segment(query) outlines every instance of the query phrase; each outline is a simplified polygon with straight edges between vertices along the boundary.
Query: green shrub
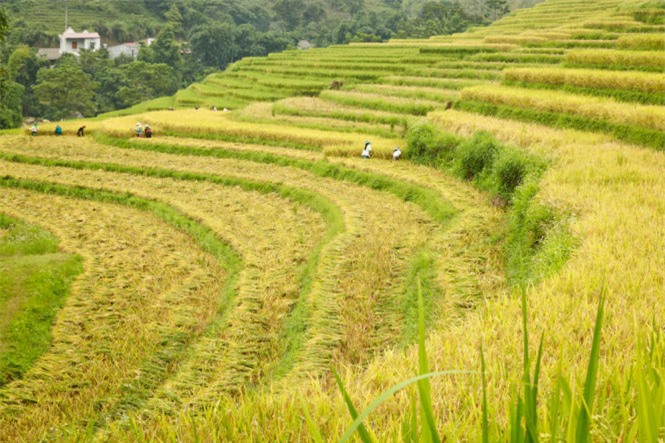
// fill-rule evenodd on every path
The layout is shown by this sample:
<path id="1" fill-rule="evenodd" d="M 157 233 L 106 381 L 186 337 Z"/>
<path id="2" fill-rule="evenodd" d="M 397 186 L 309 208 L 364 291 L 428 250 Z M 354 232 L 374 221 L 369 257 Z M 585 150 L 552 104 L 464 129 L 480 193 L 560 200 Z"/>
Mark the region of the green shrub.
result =
<path id="1" fill-rule="evenodd" d="M 408 130 L 407 137 L 408 151 L 406 157 L 415 162 L 435 166 L 440 166 L 448 163 L 451 159 L 455 149 L 460 142 L 459 138 L 454 135 L 440 131 L 436 126 L 428 123 L 418 123 Z"/>
<path id="2" fill-rule="evenodd" d="M 500 148 L 499 144 L 488 132 L 478 132 L 472 137 L 459 144 L 455 152 L 455 159 L 453 167 L 454 172 L 462 178 L 467 180 L 476 179 L 484 172 L 490 169 L 495 159 Z"/>
<path id="3" fill-rule="evenodd" d="M 506 271 L 509 281 L 515 284 L 533 283 L 559 270 L 567 261 L 571 252 L 575 247 L 575 240 L 570 232 L 568 217 L 538 202 L 537 197 L 539 187 L 536 181 L 528 178 L 523 184 L 517 187 L 513 195 L 512 204 L 508 226 L 508 234 L 506 240 Z"/>
<path id="4" fill-rule="evenodd" d="M 493 177 L 495 185 L 495 192 L 503 198 L 508 199 L 512 196 L 517 187 L 522 184 L 529 175 L 536 175 L 543 170 L 545 166 L 544 162 L 525 152 L 517 149 L 509 148 L 504 148 L 500 153 L 493 165 Z"/>

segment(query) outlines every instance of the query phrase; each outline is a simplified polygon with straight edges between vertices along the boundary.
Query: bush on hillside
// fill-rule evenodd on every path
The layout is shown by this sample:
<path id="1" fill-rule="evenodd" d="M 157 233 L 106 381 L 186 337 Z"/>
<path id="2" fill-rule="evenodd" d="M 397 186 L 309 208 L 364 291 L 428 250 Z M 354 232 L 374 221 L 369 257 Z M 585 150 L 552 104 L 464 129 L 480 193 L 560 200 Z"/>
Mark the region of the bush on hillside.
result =
<path id="1" fill-rule="evenodd" d="M 528 176 L 537 174 L 543 170 L 545 166 L 543 162 L 531 155 L 523 151 L 512 148 L 504 148 L 497 157 L 492 167 L 495 192 L 502 197 L 507 199 L 511 197 L 517 188 L 525 181 Z"/>
<path id="2" fill-rule="evenodd" d="M 459 138 L 452 134 L 446 133 L 441 131 L 433 125 L 428 123 L 419 123 L 412 127 L 408 132 L 407 136 L 408 150 L 407 157 L 414 162 L 435 166 L 440 166 L 449 163 L 453 155 L 455 149 L 460 142 Z"/>
<path id="3" fill-rule="evenodd" d="M 472 137 L 459 144 L 455 152 L 455 160 L 453 165 L 453 169 L 456 174 L 462 178 L 469 180 L 478 178 L 483 172 L 490 169 L 500 149 L 499 143 L 487 132 L 478 132 Z"/>

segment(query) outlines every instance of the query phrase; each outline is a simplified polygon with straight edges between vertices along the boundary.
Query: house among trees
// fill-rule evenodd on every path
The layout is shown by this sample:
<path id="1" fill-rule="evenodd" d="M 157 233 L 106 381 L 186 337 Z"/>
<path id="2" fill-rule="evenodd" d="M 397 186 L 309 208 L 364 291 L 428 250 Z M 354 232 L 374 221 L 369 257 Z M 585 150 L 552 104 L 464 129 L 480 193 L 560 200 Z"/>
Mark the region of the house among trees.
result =
<path id="1" fill-rule="evenodd" d="M 96 32 L 89 32 L 85 30 L 82 32 L 76 32 L 69 26 L 64 33 L 60 35 L 60 54 L 70 53 L 78 55 L 80 49 L 86 49 L 95 51 L 100 49 L 101 45 L 100 35 Z"/>
<path id="2" fill-rule="evenodd" d="M 38 48 L 37 56 L 44 58 L 48 61 L 51 66 L 60 58 L 60 48 Z"/>
<path id="3" fill-rule="evenodd" d="M 141 46 L 140 43 L 132 42 L 128 42 L 117 45 L 108 47 L 109 58 L 115 59 L 123 55 L 130 57 L 135 60 L 136 60 Z"/>

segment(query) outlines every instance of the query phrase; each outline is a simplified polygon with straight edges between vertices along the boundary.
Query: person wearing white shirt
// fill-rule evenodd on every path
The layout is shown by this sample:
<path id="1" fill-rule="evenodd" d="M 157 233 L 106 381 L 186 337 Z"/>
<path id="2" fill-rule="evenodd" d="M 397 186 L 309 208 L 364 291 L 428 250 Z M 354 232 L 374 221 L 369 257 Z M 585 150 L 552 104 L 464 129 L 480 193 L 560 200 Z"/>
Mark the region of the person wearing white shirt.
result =
<path id="1" fill-rule="evenodd" d="M 366 141 L 361 156 L 363 158 L 367 158 L 368 160 L 371 156 L 371 152 L 372 148 L 370 141 Z"/>

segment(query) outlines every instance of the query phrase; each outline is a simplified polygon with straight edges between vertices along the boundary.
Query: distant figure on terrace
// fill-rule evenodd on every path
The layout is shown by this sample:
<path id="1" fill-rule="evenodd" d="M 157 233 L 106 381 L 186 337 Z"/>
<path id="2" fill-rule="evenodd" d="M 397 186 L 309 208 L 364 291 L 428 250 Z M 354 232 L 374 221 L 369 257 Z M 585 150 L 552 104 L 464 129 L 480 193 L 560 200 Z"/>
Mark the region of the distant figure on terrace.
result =
<path id="1" fill-rule="evenodd" d="M 330 85 L 329 89 L 334 90 L 339 90 L 343 85 L 343 81 L 333 80 Z"/>
<path id="2" fill-rule="evenodd" d="M 56 136 L 62 136 L 63 134 L 62 129 L 60 125 L 57 125 L 54 132 Z"/>
<path id="3" fill-rule="evenodd" d="M 31 128 L 30 131 L 32 136 L 36 136 L 38 132 L 38 127 L 36 121 Z"/>
<path id="4" fill-rule="evenodd" d="M 136 127 L 136 134 L 138 138 L 140 138 L 142 134 L 143 130 L 142 126 L 140 122 L 137 122 Z"/>
<path id="5" fill-rule="evenodd" d="M 215 105 L 214 104 L 211 108 L 212 111 L 215 112 L 217 111 L 217 109 Z"/>
<path id="6" fill-rule="evenodd" d="M 367 159 L 371 158 L 371 153 L 372 147 L 370 142 L 369 141 L 365 141 L 365 145 L 362 152 L 361 157 L 365 159 Z"/>
<path id="7" fill-rule="evenodd" d="M 393 152 L 393 160 L 397 161 L 398 160 L 401 158 L 402 153 L 399 147 L 396 147 Z"/>
<path id="8" fill-rule="evenodd" d="M 78 128 L 77 132 L 77 136 L 79 137 L 83 137 L 84 135 L 84 131 L 86 127 L 85 125 L 84 125 L 79 128 Z"/>
<path id="9" fill-rule="evenodd" d="M 147 124 L 145 126 L 145 131 L 144 131 L 146 139 L 147 138 L 151 138 L 152 136 L 152 131 L 151 127 Z"/>

